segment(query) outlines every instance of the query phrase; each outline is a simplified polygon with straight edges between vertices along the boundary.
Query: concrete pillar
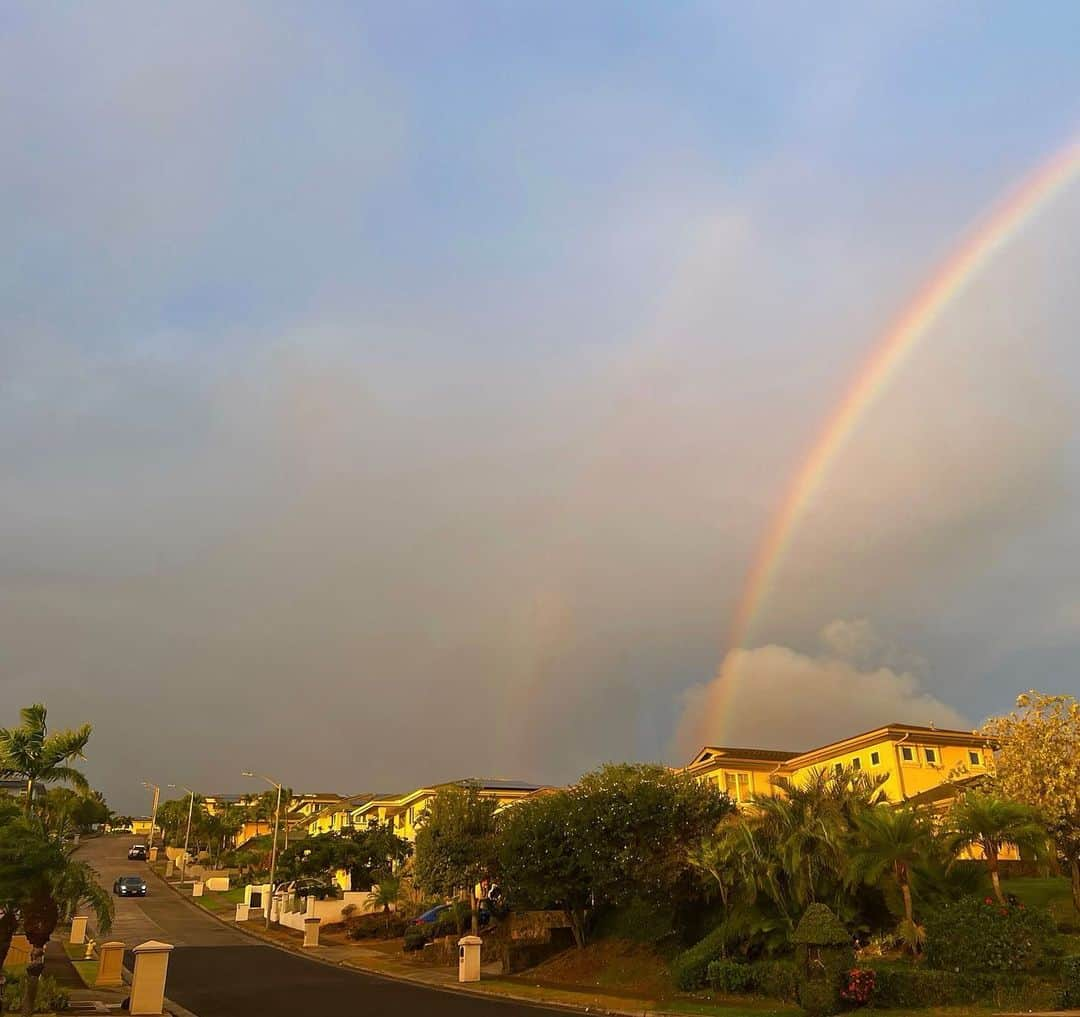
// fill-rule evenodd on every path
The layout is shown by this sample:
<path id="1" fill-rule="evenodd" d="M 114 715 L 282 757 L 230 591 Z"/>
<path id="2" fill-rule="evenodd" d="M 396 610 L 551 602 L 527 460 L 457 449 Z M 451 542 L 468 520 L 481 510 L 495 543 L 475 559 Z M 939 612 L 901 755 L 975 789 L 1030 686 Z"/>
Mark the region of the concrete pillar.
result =
<path id="1" fill-rule="evenodd" d="M 247 921 L 249 917 L 249 905 L 245 903 L 239 902 L 236 905 L 235 922 Z"/>
<path id="2" fill-rule="evenodd" d="M 165 876 L 166 879 L 171 879 L 175 873 L 175 864 L 172 858 L 168 858 L 166 863 Z"/>
<path id="3" fill-rule="evenodd" d="M 272 896 L 270 919 L 272 923 L 276 923 L 280 922 L 280 917 L 282 905 L 282 894 L 275 892 Z"/>
<path id="4" fill-rule="evenodd" d="M 305 917 L 304 922 L 304 933 L 303 948 L 317 948 L 319 945 L 319 940 L 321 919 L 317 917 Z"/>
<path id="5" fill-rule="evenodd" d="M 169 955 L 174 946 L 156 941 L 148 941 L 134 948 L 135 961 L 132 979 L 129 1011 L 130 1015 L 162 1015 Z"/>
<path id="6" fill-rule="evenodd" d="M 204 890 L 204 883 L 201 881 L 194 881 L 192 889 L 192 893 L 193 897 L 199 897 L 203 896 Z"/>
<path id="7" fill-rule="evenodd" d="M 480 960 L 482 941 L 480 937 L 470 935 L 462 938 L 458 941 L 459 949 L 459 965 L 458 982 L 475 982 L 480 980 Z"/>
<path id="8" fill-rule="evenodd" d="M 117 941 L 111 941 L 101 945 L 99 952 L 99 965 L 95 985 L 101 987 L 118 987 L 122 985 L 122 967 L 124 948 L 124 943 Z"/>
<path id="9" fill-rule="evenodd" d="M 151 847 L 149 850 L 149 862 L 156 862 L 158 858 L 159 847 Z"/>
<path id="10" fill-rule="evenodd" d="M 70 943 L 79 945 L 84 944 L 86 940 L 87 916 L 73 916 L 72 921 L 71 930 L 69 940 Z"/>

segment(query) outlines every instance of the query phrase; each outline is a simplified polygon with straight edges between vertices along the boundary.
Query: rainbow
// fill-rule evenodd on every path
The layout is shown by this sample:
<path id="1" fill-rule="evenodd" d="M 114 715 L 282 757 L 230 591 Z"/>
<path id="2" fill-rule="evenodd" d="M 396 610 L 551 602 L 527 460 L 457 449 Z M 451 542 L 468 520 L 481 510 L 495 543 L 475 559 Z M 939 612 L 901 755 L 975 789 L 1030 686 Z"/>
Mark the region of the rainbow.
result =
<path id="1" fill-rule="evenodd" d="M 741 650 L 752 631 L 753 624 L 772 586 L 802 516 L 820 488 L 831 467 L 868 408 L 872 406 L 944 311 L 1027 224 L 1080 174 L 1080 141 L 1076 141 L 1041 165 L 989 215 L 927 281 L 906 310 L 879 341 L 829 416 L 792 480 L 761 541 L 738 603 L 728 641 L 729 651 Z M 728 698 L 735 684 L 739 653 L 729 652 L 718 678 L 729 687 L 721 690 L 721 700 Z"/>

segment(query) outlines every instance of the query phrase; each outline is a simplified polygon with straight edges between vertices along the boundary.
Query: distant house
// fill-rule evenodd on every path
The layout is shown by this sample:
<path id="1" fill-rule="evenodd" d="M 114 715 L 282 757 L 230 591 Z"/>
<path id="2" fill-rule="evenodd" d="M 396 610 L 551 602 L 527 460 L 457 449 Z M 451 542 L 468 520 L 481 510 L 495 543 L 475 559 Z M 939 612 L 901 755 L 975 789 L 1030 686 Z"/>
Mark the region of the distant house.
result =
<path id="1" fill-rule="evenodd" d="M 395 834 L 410 842 L 414 842 L 423 816 L 436 794 L 445 787 L 475 785 L 481 797 L 494 799 L 498 808 L 503 808 L 543 790 L 544 786 L 516 780 L 481 778 L 464 778 L 459 780 L 425 786 L 402 794 L 372 796 L 370 800 L 351 810 L 351 826 L 359 827 L 389 824 Z"/>

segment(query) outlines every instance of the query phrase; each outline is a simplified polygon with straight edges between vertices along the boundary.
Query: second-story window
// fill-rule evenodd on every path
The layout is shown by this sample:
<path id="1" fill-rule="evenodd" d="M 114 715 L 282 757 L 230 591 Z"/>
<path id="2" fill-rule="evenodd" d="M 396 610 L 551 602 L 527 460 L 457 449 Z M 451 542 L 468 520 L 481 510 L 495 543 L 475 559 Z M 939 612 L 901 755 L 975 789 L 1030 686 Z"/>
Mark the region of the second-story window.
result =
<path id="1" fill-rule="evenodd" d="M 876 751 L 870 753 L 871 766 L 880 766 L 880 753 Z"/>
<path id="2" fill-rule="evenodd" d="M 901 746 L 901 755 L 903 760 L 907 762 L 911 762 L 915 759 L 913 747 L 904 745 L 906 746 Z"/>
<path id="3" fill-rule="evenodd" d="M 977 766 L 981 766 L 981 759 L 980 754 L 976 751 L 969 751 L 969 761 L 971 765 Z"/>

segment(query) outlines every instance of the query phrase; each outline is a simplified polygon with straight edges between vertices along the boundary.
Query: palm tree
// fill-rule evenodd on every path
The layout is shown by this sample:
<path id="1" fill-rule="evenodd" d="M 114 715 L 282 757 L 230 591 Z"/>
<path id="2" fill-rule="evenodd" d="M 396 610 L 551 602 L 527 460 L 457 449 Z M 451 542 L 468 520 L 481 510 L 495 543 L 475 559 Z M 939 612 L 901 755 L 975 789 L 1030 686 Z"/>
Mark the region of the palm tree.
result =
<path id="1" fill-rule="evenodd" d="M 911 871 L 933 854 L 933 832 L 925 817 L 912 809 L 899 809 L 883 804 L 865 811 L 855 822 L 856 836 L 849 850 L 849 882 L 876 885 L 888 872 L 901 892 L 904 910 L 903 937 L 914 951 L 921 939 L 919 927 L 915 923 L 912 898 Z"/>
<path id="2" fill-rule="evenodd" d="M 1046 829 L 1036 809 L 1019 802 L 970 791 L 956 803 L 950 815 L 948 842 L 954 855 L 973 847 L 979 848 L 988 868 L 996 897 L 1000 904 L 1006 902 L 1000 884 L 999 857 L 1003 845 L 1012 845 L 1022 852 L 1041 860 L 1048 853 L 1048 839 Z"/>
<path id="3" fill-rule="evenodd" d="M 21 726 L 13 728 L 0 729 L 0 776 L 8 779 L 17 778 L 24 779 L 27 785 L 25 808 L 26 815 L 30 815 L 36 783 L 69 782 L 83 792 L 89 791 L 89 785 L 82 773 L 68 765 L 71 760 L 85 758 L 83 752 L 91 734 L 91 726 L 87 723 L 77 729 L 57 732 L 50 734 L 47 727 L 47 711 L 45 705 L 35 704 L 21 710 Z"/>
<path id="4" fill-rule="evenodd" d="M 0 827 L 0 906 L 4 910 L 0 923 L 0 945 L 5 955 L 14 926 L 13 916 L 20 918 L 31 949 L 26 971 L 27 981 L 23 999 L 23 1014 L 32 1014 L 44 961 L 45 948 L 62 916 L 85 904 L 95 913 L 99 932 L 108 932 L 111 927 L 113 908 L 111 897 L 102 889 L 92 868 L 84 862 L 74 859 L 58 838 L 51 835 L 36 817 L 25 817 Z"/>
<path id="5" fill-rule="evenodd" d="M 387 936 L 389 934 L 389 918 L 391 910 L 391 906 L 396 904 L 401 897 L 402 889 L 402 881 L 400 877 L 387 873 L 379 876 L 378 882 L 367 897 L 368 905 L 374 908 L 382 907 L 385 918 Z"/>

